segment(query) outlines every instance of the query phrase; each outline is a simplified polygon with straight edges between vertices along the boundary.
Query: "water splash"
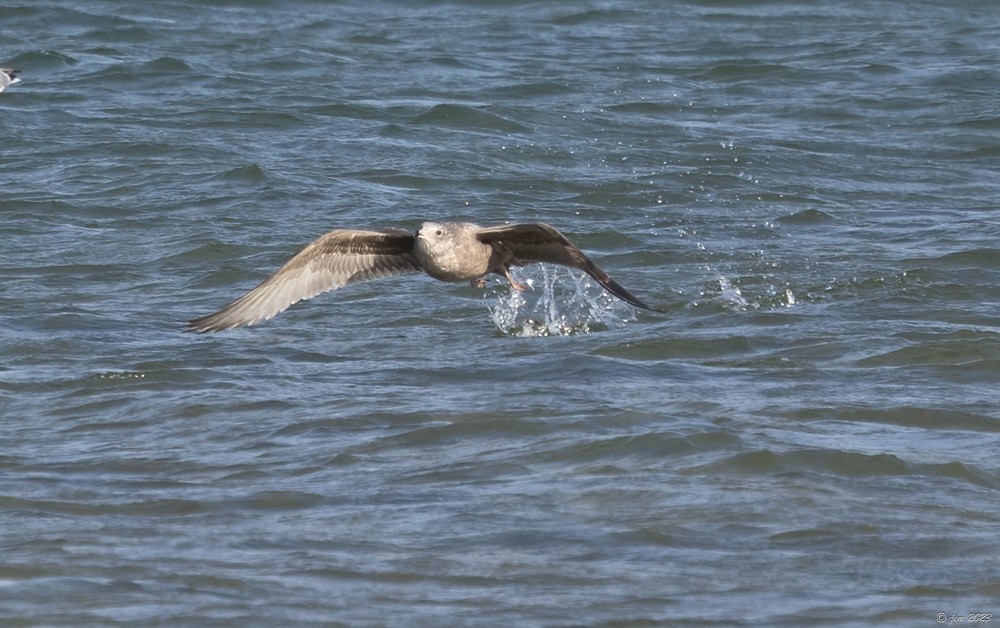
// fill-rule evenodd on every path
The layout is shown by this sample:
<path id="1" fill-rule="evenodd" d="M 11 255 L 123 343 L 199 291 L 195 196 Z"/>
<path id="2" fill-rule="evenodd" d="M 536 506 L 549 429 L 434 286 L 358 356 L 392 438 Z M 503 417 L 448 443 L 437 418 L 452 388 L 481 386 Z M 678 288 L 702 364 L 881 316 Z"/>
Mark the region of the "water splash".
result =
<path id="1" fill-rule="evenodd" d="M 519 292 L 504 285 L 486 293 L 486 298 L 495 298 L 495 303 L 489 308 L 492 319 L 502 333 L 517 336 L 557 336 L 589 333 L 598 329 L 619 328 L 636 318 L 631 308 L 590 281 L 585 274 L 560 267 L 542 264 L 526 269 L 511 269 L 515 279 L 529 286 L 530 290 Z"/>
<path id="2" fill-rule="evenodd" d="M 711 303 L 733 311 L 772 310 L 778 308 L 789 308 L 797 305 L 798 299 L 790 287 L 777 285 L 766 279 L 755 283 L 751 282 L 751 290 L 752 294 L 748 294 L 731 280 L 720 274 L 715 280 L 717 285 L 701 291 L 700 296 L 708 298 L 703 301 L 696 301 L 695 305 Z"/>
<path id="3" fill-rule="evenodd" d="M 719 276 L 718 280 L 721 292 L 719 299 L 723 306 L 732 309 L 741 310 L 754 309 L 760 306 L 758 303 L 751 304 L 743 295 L 739 287 L 733 284 L 725 276 Z"/>

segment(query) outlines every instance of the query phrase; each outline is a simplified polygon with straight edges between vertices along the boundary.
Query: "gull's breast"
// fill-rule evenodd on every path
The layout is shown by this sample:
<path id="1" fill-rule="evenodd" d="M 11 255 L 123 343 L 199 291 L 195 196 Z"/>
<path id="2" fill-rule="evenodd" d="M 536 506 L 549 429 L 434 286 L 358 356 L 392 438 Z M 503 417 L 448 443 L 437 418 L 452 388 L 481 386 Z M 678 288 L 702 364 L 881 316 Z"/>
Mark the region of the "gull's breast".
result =
<path id="1" fill-rule="evenodd" d="M 493 248 L 476 240 L 468 241 L 429 241 L 422 237 L 418 237 L 415 242 L 414 253 L 421 266 L 430 276 L 443 281 L 466 281 L 478 278 L 488 273 Z"/>

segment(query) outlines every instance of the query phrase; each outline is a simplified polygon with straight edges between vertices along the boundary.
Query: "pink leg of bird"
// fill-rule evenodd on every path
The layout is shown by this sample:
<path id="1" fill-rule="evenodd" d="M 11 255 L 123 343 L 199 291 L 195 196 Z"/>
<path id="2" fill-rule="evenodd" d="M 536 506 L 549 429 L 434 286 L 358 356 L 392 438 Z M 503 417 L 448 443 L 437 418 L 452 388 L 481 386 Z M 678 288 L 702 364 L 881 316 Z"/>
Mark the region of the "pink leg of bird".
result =
<path id="1" fill-rule="evenodd" d="M 510 271 L 508 266 L 504 266 L 502 270 L 504 276 L 509 282 L 512 288 L 517 291 L 522 292 L 529 288 L 524 284 L 517 281 L 511 276 Z"/>

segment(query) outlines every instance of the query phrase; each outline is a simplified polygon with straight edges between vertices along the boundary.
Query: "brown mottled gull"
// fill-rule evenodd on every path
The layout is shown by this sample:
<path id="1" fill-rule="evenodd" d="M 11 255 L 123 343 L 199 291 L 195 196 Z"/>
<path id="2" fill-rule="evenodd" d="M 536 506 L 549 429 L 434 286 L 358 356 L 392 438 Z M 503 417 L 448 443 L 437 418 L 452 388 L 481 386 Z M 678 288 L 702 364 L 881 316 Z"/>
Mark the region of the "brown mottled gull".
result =
<path id="1" fill-rule="evenodd" d="M 482 227 L 472 223 L 452 222 L 444 223 L 426 222 L 413 234 L 400 230 L 382 231 L 334 230 L 319 237 L 290 259 L 271 276 L 245 295 L 219 311 L 190 321 L 189 330 L 197 332 L 212 332 L 260 323 L 273 317 L 297 302 L 336 288 L 381 277 L 410 272 L 424 272 L 436 279 L 450 282 L 469 281 L 476 287 L 485 287 L 485 276 L 494 273 L 504 276 L 517 291 L 526 288 L 511 277 L 510 267 L 542 262 L 577 268 L 587 273 L 612 295 L 636 307 L 654 310 L 612 279 L 562 234 L 547 224 L 535 223 Z"/>
<path id="2" fill-rule="evenodd" d="M 20 80 L 17 76 L 19 70 L 0 68 L 0 92 L 2 92 L 10 85 L 20 82 Z"/>

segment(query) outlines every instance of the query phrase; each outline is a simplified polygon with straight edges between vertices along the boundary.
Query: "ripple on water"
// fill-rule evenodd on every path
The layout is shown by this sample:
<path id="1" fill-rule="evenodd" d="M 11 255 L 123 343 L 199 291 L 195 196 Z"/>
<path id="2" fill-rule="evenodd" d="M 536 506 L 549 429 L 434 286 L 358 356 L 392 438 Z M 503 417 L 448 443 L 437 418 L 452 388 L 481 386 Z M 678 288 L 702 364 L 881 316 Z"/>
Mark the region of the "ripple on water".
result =
<path id="1" fill-rule="evenodd" d="M 462 129 L 491 131 L 506 134 L 512 133 L 523 134 L 530 133 L 530 129 L 503 116 L 486 111 L 482 109 L 464 105 L 448 104 L 439 104 L 412 119 L 411 124 L 437 126 Z"/>

